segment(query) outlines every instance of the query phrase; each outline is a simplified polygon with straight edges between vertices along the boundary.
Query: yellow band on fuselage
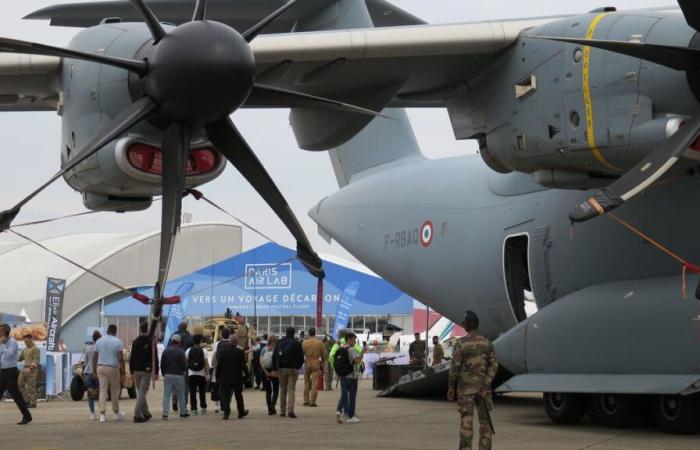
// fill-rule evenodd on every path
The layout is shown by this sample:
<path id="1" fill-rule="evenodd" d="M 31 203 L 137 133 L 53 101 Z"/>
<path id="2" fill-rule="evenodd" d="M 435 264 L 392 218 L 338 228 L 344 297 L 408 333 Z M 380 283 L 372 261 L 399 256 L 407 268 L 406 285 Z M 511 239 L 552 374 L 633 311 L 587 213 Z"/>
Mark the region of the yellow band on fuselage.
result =
<path id="1" fill-rule="evenodd" d="M 585 45 L 583 49 L 582 68 L 582 87 L 585 107 L 586 125 L 587 140 L 590 149 L 595 158 L 604 166 L 616 172 L 621 170 L 607 161 L 598 147 L 596 141 L 594 123 L 594 115 L 591 95 L 590 82 L 590 63 L 591 47 Z M 598 26 L 602 19 L 609 13 L 601 13 L 596 16 L 590 24 L 585 37 L 587 40 L 592 39 Z"/>

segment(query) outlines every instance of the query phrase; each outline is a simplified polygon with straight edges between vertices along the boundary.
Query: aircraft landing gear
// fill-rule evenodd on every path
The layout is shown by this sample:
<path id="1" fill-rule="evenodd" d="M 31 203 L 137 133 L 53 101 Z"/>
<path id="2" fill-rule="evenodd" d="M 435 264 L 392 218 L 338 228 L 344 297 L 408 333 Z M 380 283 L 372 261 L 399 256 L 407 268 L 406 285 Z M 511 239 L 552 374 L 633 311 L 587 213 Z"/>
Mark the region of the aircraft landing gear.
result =
<path id="1" fill-rule="evenodd" d="M 557 393 L 544 393 L 543 397 L 544 399 L 545 409 L 548 416 L 553 422 L 560 424 L 572 424 L 580 422 L 586 412 L 588 404 L 587 396 L 579 394 Z"/>
<path id="2" fill-rule="evenodd" d="M 654 396 L 652 400 L 652 410 L 658 426 L 666 432 L 674 434 L 691 434 L 697 432 L 700 428 L 698 421 L 698 417 L 700 417 L 700 394 L 690 395 L 691 396 L 671 395 L 664 395 Z"/>
<path id="3" fill-rule="evenodd" d="M 590 407 L 592 417 L 603 425 L 612 428 L 628 428 L 634 426 L 639 416 L 641 401 L 636 396 L 615 394 L 599 394 L 592 397 Z"/>

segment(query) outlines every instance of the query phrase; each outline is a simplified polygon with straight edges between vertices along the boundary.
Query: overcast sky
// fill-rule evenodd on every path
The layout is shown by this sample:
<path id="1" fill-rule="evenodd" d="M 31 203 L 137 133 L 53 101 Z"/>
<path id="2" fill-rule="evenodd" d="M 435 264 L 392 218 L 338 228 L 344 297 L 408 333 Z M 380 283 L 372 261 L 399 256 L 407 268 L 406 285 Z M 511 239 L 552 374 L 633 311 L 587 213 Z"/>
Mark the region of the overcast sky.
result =
<path id="1" fill-rule="evenodd" d="M 232 117 L 280 187 L 319 252 L 348 257 L 347 253 L 335 243 L 330 247 L 316 234 L 316 225 L 307 217 L 307 211 L 322 198 L 338 189 L 328 157 L 325 153 L 306 152 L 298 149 L 289 124 L 287 110 L 267 110 L 263 111 L 239 111 Z M 2 139 L 0 174 L 0 210 L 9 207 L 57 171 L 59 162 L 60 118 L 54 113 L 0 113 L 0 135 Z M 625 0 L 607 3 L 593 0 L 570 2 L 547 0 L 501 0 L 479 1 L 449 0 L 393 0 L 395 4 L 431 23 L 469 22 L 494 19 L 582 13 L 603 6 L 615 6 L 622 9 L 673 5 L 669 0 Z M 284 245 L 293 246 L 293 241 L 284 227 L 264 203 L 230 165 L 221 177 L 201 189 L 208 197 L 256 226 Z M 40 237 L 79 232 L 125 232 L 148 231 L 159 227 L 160 209 L 157 203 L 149 211 L 125 214 L 103 213 L 84 218 L 78 218 L 23 230 L 32 236 Z M 56 45 L 65 45 L 78 30 L 52 26 L 42 21 L 21 21 L 23 16 L 37 9 L 59 2 L 43 0 L 0 0 L 0 35 Z M 442 110 L 412 110 L 409 114 L 423 152 L 432 159 L 474 152 L 477 146 L 471 141 L 456 142 L 446 112 Z M 81 196 L 59 180 L 23 209 L 18 222 L 83 211 Z M 226 216 L 189 198 L 184 201 L 183 210 L 192 213 L 195 221 L 212 220 L 227 220 Z M 244 230 L 244 247 L 249 248 L 264 242 L 252 233 Z"/>

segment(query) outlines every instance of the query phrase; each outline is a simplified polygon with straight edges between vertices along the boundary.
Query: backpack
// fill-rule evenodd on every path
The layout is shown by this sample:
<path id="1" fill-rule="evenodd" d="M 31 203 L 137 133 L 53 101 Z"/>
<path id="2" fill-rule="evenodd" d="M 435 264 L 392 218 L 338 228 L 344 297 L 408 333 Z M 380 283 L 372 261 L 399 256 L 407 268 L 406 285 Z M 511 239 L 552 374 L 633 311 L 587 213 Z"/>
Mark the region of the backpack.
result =
<path id="1" fill-rule="evenodd" d="M 204 369 L 204 352 L 202 348 L 197 346 L 194 346 L 189 349 L 188 360 L 188 369 L 197 372 Z"/>
<path id="2" fill-rule="evenodd" d="M 349 351 L 348 352 L 349 347 L 341 347 L 334 356 L 333 366 L 336 373 L 339 377 L 344 377 L 351 374 L 353 371 L 353 361 L 350 360 Z"/>
<path id="3" fill-rule="evenodd" d="M 278 358 L 277 356 L 278 367 L 283 368 L 290 368 L 294 366 L 292 351 L 292 347 L 294 343 L 294 339 L 284 339 L 278 342 Z"/>
<path id="4" fill-rule="evenodd" d="M 263 361 L 262 359 L 264 369 L 269 371 L 269 370 L 273 369 L 273 360 L 272 362 L 273 351 L 268 350 L 264 353 L 263 357 Z"/>

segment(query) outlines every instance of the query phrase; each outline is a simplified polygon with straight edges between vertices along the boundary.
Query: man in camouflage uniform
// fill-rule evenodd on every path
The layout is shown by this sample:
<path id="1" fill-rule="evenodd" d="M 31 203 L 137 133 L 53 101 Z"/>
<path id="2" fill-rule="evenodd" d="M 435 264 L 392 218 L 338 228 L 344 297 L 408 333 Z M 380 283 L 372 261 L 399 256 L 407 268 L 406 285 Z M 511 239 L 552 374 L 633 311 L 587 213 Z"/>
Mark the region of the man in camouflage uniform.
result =
<path id="1" fill-rule="evenodd" d="M 456 398 L 461 416 L 460 449 L 472 449 L 474 412 L 476 406 L 479 423 L 479 450 L 491 450 L 493 430 L 489 412 L 492 408 L 491 393 L 491 383 L 497 372 L 498 365 L 492 343 L 477 331 L 479 322 L 478 316 L 473 311 L 466 311 L 464 323 L 464 327 L 468 335 L 457 342 L 453 349 L 449 378 L 448 399 L 452 401 Z"/>
<path id="2" fill-rule="evenodd" d="M 20 373 L 18 380 L 19 388 L 26 403 L 28 408 L 36 408 L 37 404 L 37 390 L 36 385 L 39 368 L 40 358 L 40 350 L 33 341 L 31 332 L 27 332 L 23 337 L 26 348 L 22 352 L 19 357 L 19 361 L 24 362 L 24 367 Z"/>

